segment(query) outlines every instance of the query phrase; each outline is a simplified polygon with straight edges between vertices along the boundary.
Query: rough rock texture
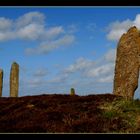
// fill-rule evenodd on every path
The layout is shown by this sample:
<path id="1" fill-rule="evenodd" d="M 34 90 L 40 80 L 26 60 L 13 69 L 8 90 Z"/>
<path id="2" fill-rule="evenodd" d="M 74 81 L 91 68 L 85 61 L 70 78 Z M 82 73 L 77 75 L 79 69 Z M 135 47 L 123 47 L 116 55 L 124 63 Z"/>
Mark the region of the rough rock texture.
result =
<path id="1" fill-rule="evenodd" d="M 14 62 L 11 67 L 10 76 L 10 97 L 18 97 L 18 93 L 19 83 L 19 65 L 15 62 Z"/>
<path id="2" fill-rule="evenodd" d="M 2 97 L 2 93 L 3 83 L 3 71 L 4 70 L 0 69 L 0 97 Z"/>
<path id="3" fill-rule="evenodd" d="M 139 71 L 140 61 L 140 33 L 138 29 L 134 26 L 135 27 L 131 27 L 126 34 L 123 34 L 119 41 L 117 49 L 116 64 L 115 68 L 114 85 L 113 93 L 116 95 L 119 95 L 124 97 L 127 99 L 133 99 L 134 93 L 138 86 Z"/>

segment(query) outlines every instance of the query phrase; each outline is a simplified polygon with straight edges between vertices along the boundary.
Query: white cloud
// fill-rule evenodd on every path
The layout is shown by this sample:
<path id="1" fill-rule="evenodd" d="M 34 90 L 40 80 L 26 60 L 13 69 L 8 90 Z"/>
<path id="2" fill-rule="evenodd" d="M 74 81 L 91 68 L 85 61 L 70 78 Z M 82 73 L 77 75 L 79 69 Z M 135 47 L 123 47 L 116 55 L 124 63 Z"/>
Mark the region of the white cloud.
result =
<path id="1" fill-rule="evenodd" d="M 29 91 L 29 89 L 37 89 L 30 93 L 34 93 L 33 92 L 39 93 L 49 91 L 51 93 L 69 93 L 69 89 L 73 86 L 76 90 L 76 93 L 79 94 L 87 95 L 88 94 L 113 92 L 111 91 L 110 91 L 112 87 L 114 75 L 114 61 L 111 60 L 114 59 L 114 49 L 109 49 L 106 53 L 102 58 L 103 61 L 96 61 L 82 57 L 79 58 L 73 63 L 64 68 L 61 68 L 60 71 L 51 77 L 44 77 L 48 75 L 47 69 L 44 68 L 36 70 L 33 74 L 32 77 L 27 77 L 31 79 L 27 79 L 23 78 L 24 82 L 25 81 L 22 85 L 26 86 L 27 84 L 27 88 L 23 90 L 26 94 L 30 92 L 26 92 L 24 91 Z"/>
<path id="2" fill-rule="evenodd" d="M 91 67 L 95 65 L 95 62 L 93 60 L 87 59 L 83 57 L 81 57 L 77 59 L 74 63 L 63 69 L 59 72 L 58 72 L 54 78 L 48 81 L 48 83 L 54 83 L 58 84 L 63 83 L 67 84 L 66 83 L 72 86 L 72 85 L 77 82 L 73 82 L 76 81 L 78 80 L 79 82 L 79 78 L 74 76 L 74 77 L 72 76 L 75 75 L 75 73 L 78 73 L 76 72 L 83 74 L 83 72 L 90 68 Z M 73 79 L 73 78 L 78 78 L 77 80 L 75 79 Z"/>
<path id="3" fill-rule="evenodd" d="M 115 49 L 111 49 L 103 56 L 103 60 L 101 64 L 100 63 L 100 62 L 95 65 L 95 67 L 91 67 L 87 72 L 86 70 L 86 76 L 91 78 L 95 78 L 97 82 L 105 83 L 105 82 L 109 83 L 113 82 L 114 71 L 115 65 L 116 54 L 116 50 Z"/>
<path id="4" fill-rule="evenodd" d="M 114 64 L 110 63 L 107 63 L 107 64 L 99 66 L 95 68 L 90 69 L 87 74 L 87 76 L 92 77 L 96 77 L 104 75 L 112 72 L 113 68 L 114 68 Z"/>
<path id="5" fill-rule="evenodd" d="M 116 30 L 123 29 L 128 29 L 130 26 L 131 28 L 131 26 L 133 23 L 133 21 L 132 21 L 128 19 L 121 22 L 119 21 L 116 21 L 110 24 L 108 28 L 110 29 L 111 28 L 115 28 Z"/>
<path id="6" fill-rule="evenodd" d="M 36 76 L 39 77 L 44 77 L 48 74 L 48 70 L 44 68 L 39 68 L 41 69 L 37 69 L 34 73 L 33 75 L 36 77 Z"/>
<path id="7" fill-rule="evenodd" d="M 111 83 L 114 75 L 115 61 L 115 53 L 116 53 L 115 49 L 110 49 L 102 58 L 103 61 L 96 61 L 96 64 L 94 60 L 83 58 L 85 57 L 81 57 L 76 60 L 75 61 L 74 63 L 68 66 L 59 72 L 51 82 L 55 83 L 64 82 L 66 83 L 66 81 L 71 83 L 71 86 L 74 80 L 81 82 L 81 79 L 83 82 L 83 80 L 87 82 L 88 81 L 93 81 L 99 83 Z"/>
<path id="8" fill-rule="evenodd" d="M 63 26 L 46 27 L 45 15 L 43 13 L 39 12 L 30 12 L 28 13 L 27 13 L 14 20 L 13 19 L 9 19 L 2 17 L 0 17 L 0 41 L 5 41 L 17 39 L 22 39 L 30 41 L 37 41 L 39 42 L 39 46 L 32 48 L 28 48 L 26 51 L 27 54 L 46 54 L 51 51 L 58 48 L 63 46 L 67 46 L 73 43 L 75 39 L 75 36 L 71 33 L 68 32 L 70 31 L 65 31 L 63 27 Z M 71 30 L 73 29 L 74 31 L 74 26 L 71 26 Z"/>
<path id="9" fill-rule="evenodd" d="M 139 29 L 140 29 L 140 14 L 137 14 L 134 20 L 127 19 L 123 21 L 116 21 L 111 23 L 107 28 L 108 32 L 107 37 L 108 40 L 113 40 L 111 41 L 118 40 L 121 36 L 122 34 L 127 32 L 127 31 L 130 27 L 135 26 Z"/>
<path id="10" fill-rule="evenodd" d="M 34 40 L 39 39 L 42 41 L 42 40 L 46 40 L 51 39 L 57 36 L 62 33 L 64 33 L 64 30 L 62 26 L 60 26 L 50 27 L 46 28 L 45 19 L 45 15 L 43 13 L 37 12 L 31 12 L 29 13 L 28 13 L 22 16 L 17 19 L 15 25 L 16 25 L 16 29 L 17 37 L 18 39 L 18 37 L 22 39 Z"/>
<path id="11" fill-rule="evenodd" d="M 111 40 L 118 40 L 121 36 L 121 35 L 127 31 L 128 30 L 120 29 L 118 30 L 114 30 L 110 31 L 108 35 L 107 36 L 108 39 Z"/>
<path id="12" fill-rule="evenodd" d="M 64 73 L 71 73 L 82 70 L 86 69 L 95 65 L 95 62 L 91 60 L 81 57 L 77 59 L 74 64 L 72 64 L 64 70 Z"/>
<path id="13" fill-rule="evenodd" d="M 0 41 L 6 41 L 10 39 L 14 39 L 15 38 L 14 34 L 15 36 L 15 31 L 14 33 L 11 29 L 13 25 L 13 21 L 9 19 L 2 17 L 0 17 Z"/>
<path id="14" fill-rule="evenodd" d="M 140 14 L 137 14 L 135 20 L 134 19 L 133 23 L 136 27 L 140 29 Z"/>
<path id="15" fill-rule="evenodd" d="M 39 38 L 42 34 L 44 31 L 44 27 L 41 25 L 35 24 L 31 23 L 33 24 L 30 24 L 24 27 L 19 29 L 17 32 L 17 38 L 26 39 L 30 40 L 34 40 L 39 39 Z"/>
<path id="16" fill-rule="evenodd" d="M 45 15 L 43 13 L 39 12 L 34 11 L 36 12 L 31 12 L 27 13 L 20 17 L 15 21 L 16 28 L 21 28 L 34 23 L 35 24 L 43 25 L 42 24 L 44 25 Z"/>
<path id="17" fill-rule="evenodd" d="M 68 82 L 71 86 L 73 82 L 74 81 L 78 81 L 77 86 L 79 83 L 79 86 L 82 79 L 83 84 L 87 85 L 86 84 L 85 82 L 94 83 L 92 82 L 103 83 L 112 83 L 113 81 L 114 72 L 115 64 L 115 49 L 110 49 L 102 58 L 103 61 L 96 61 L 96 64 L 94 60 L 83 58 L 85 57 L 81 57 L 76 60 L 75 61 L 74 63 L 61 70 L 58 74 L 56 74 L 55 78 L 50 81 L 54 83 L 65 82 L 65 83 Z"/>
<path id="18" fill-rule="evenodd" d="M 116 58 L 116 49 L 110 49 L 105 55 L 105 57 L 106 61 L 111 62 L 115 62 Z"/>
<path id="19" fill-rule="evenodd" d="M 113 77 L 114 79 L 113 75 L 109 75 L 109 76 L 99 78 L 98 81 L 98 82 L 105 83 L 109 83 L 113 82 Z"/>
<path id="20" fill-rule="evenodd" d="M 7 19 L 3 17 L 0 17 L 0 41 L 5 41 L 13 39 L 23 39 L 34 40 L 39 39 L 39 38 L 42 34 L 42 37 L 45 31 L 46 33 L 45 24 L 45 20 L 44 22 L 45 17 L 42 13 L 38 12 L 30 12 L 26 14 L 25 14 L 17 19 L 13 20 L 14 19 Z"/>
<path id="21" fill-rule="evenodd" d="M 15 39 L 15 35 L 14 37 L 13 32 L 7 31 L 3 32 L 0 32 L 0 41 L 5 41 Z"/>
<path id="22" fill-rule="evenodd" d="M 2 17 L 0 17 L 0 31 L 3 30 L 9 30 L 7 29 L 11 28 L 12 24 L 12 20 Z"/>
<path id="23" fill-rule="evenodd" d="M 64 30 L 62 26 L 56 26 L 58 27 L 54 27 L 48 28 L 50 29 L 46 31 L 42 37 L 44 37 L 48 39 L 50 39 L 54 38 L 60 34 L 65 32 L 64 31 Z"/>
<path id="24" fill-rule="evenodd" d="M 75 38 L 73 35 L 67 35 L 63 36 L 63 37 L 56 40 L 55 40 L 48 42 L 44 42 L 38 47 L 34 48 L 30 48 L 26 49 L 26 53 L 29 54 L 46 54 L 54 50 L 55 49 L 59 48 L 60 47 L 68 46 L 74 42 Z"/>

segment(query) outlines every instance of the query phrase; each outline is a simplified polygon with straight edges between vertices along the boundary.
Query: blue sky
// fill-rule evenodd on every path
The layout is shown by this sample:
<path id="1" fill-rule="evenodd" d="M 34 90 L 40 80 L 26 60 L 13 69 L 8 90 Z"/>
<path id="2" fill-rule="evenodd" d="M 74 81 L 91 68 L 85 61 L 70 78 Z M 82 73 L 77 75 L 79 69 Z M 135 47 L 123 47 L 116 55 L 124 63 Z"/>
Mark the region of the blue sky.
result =
<path id="1" fill-rule="evenodd" d="M 69 94 L 70 88 L 73 87 L 78 95 L 98 94 L 105 93 L 111 93 L 113 88 L 114 69 L 115 63 L 117 43 L 121 35 L 134 25 L 140 28 L 140 8 L 128 7 L 76 7 L 0 7 L 0 68 L 4 70 L 4 79 L 3 96 L 9 96 L 9 78 L 11 65 L 15 60 L 20 66 L 20 75 L 19 96 L 57 93 L 62 94 Z M 140 88 L 138 89 L 134 97 L 139 97 Z"/>

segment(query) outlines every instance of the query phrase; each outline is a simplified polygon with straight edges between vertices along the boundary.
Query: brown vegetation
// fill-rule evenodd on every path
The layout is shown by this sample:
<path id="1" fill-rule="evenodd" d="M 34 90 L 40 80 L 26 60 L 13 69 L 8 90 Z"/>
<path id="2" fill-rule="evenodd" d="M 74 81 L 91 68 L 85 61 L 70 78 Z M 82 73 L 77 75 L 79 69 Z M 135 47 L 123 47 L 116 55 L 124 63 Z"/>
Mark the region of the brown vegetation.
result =
<path id="1" fill-rule="evenodd" d="M 81 96 L 59 95 L 55 94 L 51 95 L 43 95 L 33 96 L 17 97 L 19 98 L 13 97 L 4 97 L 0 98 L 0 133 L 6 132 L 14 133 L 12 132 L 19 133 L 25 132 L 38 133 L 86 133 L 121 133 L 140 132 L 140 104 L 139 100 L 133 101 L 126 101 L 122 99 L 122 97 L 117 96 L 110 94 L 95 95 Z"/>

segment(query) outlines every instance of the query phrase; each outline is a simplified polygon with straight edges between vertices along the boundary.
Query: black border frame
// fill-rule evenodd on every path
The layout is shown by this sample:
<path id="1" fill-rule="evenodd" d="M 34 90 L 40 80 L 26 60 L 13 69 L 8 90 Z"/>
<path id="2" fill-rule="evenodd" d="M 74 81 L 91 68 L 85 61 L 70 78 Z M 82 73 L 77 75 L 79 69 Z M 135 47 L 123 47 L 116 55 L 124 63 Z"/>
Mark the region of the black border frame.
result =
<path id="1" fill-rule="evenodd" d="M 138 6 L 140 5 L 140 1 L 138 0 L 1 0 L 0 2 L 0 6 Z"/>
<path id="2" fill-rule="evenodd" d="M 5 7 L 12 6 L 33 6 L 71 6 L 139 6 L 140 4 L 140 0 L 1 0 L 0 2 L 0 6 L 7 6 Z M 87 139 L 97 140 L 101 139 L 106 140 L 111 140 L 118 139 L 116 140 L 123 139 L 121 140 L 131 139 L 131 140 L 135 138 L 136 140 L 140 135 L 138 134 L 26 134 L 28 133 L 22 134 L 23 133 L 19 134 L 6 133 L 4 134 L 0 134 L 1 137 L 13 139 L 13 138 L 15 139 L 17 138 L 19 140 L 20 138 L 27 139 L 25 138 L 34 139 L 38 138 L 36 139 L 46 138 L 50 139 L 54 138 L 58 140 L 58 139 L 62 139 L 64 138 L 66 140 L 71 139 L 69 140 L 76 139 L 82 139 L 89 140 Z"/>

